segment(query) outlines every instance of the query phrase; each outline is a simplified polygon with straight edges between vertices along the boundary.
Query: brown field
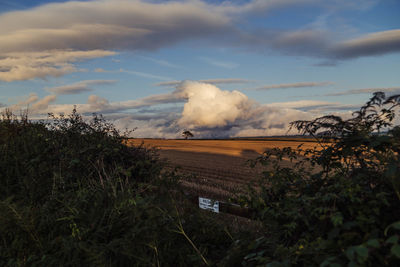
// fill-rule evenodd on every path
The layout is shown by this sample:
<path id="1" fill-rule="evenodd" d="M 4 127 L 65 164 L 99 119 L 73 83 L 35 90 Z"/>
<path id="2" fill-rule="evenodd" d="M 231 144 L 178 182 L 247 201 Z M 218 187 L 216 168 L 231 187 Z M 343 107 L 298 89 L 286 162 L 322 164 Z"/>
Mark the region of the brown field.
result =
<path id="1" fill-rule="evenodd" d="M 153 147 L 159 150 L 160 157 L 167 160 L 169 169 L 173 169 L 177 166 L 180 174 L 184 175 L 183 184 L 186 190 L 193 194 L 221 200 L 225 200 L 246 188 L 247 184 L 261 175 L 262 171 L 261 165 L 254 168 L 250 167 L 248 161 L 256 158 L 266 150 L 276 147 L 280 148 L 287 147 L 295 148 L 302 143 L 304 148 L 314 148 L 318 144 L 307 139 L 264 138 L 266 139 L 204 140 L 174 140 L 152 139 L 132 139 L 128 141 L 135 145 L 143 144 L 147 147 Z M 291 164 L 289 161 L 284 164 Z"/>

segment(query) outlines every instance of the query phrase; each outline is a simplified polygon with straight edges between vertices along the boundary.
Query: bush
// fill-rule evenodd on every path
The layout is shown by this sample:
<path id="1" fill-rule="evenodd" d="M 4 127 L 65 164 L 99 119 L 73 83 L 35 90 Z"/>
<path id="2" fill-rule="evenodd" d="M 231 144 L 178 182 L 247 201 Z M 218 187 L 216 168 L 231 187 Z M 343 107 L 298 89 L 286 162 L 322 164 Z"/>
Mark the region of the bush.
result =
<path id="1" fill-rule="evenodd" d="M 267 233 L 258 240 L 241 240 L 232 251 L 247 251 L 242 264 L 270 264 L 278 266 L 294 265 L 313 266 L 367 265 L 368 266 L 399 264 L 400 256 L 399 236 L 400 232 L 400 214 L 398 210 L 400 203 L 400 127 L 391 125 L 400 104 L 400 96 L 387 97 L 382 93 L 377 93 L 350 119 L 344 120 L 336 116 L 324 116 L 311 121 L 296 121 L 291 124 L 304 134 L 313 135 L 320 146 L 309 150 L 284 148 L 267 151 L 253 163 L 269 166 L 257 187 L 252 187 L 248 196 L 242 196 L 238 199 L 241 203 L 255 210 L 255 219 L 262 221 Z M 281 161 L 289 160 L 294 164 L 293 168 L 282 167 Z"/>
<path id="2" fill-rule="evenodd" d="M 30 122 L 26 115 L 19 119 L 9 112 L 5 112 L 0 123 L 0 266 L 7 266 L 106 266 L 193 265 L 208 264 L 221 257 L 221 252 L 230 246 L 230 241 L 220 225 L 208 216 L 188 207 L 177 191 L 177 176 L 173 173 L 162 172 L 163 164 L 157 157 L 156 153 L 141 146 L 131 147 L 124 145 L 124 137 L 100 116 L 95 115 L 88 123 L 74 110 L 71 115 L 58 117 L 52 116 L 50 122 Z"/>

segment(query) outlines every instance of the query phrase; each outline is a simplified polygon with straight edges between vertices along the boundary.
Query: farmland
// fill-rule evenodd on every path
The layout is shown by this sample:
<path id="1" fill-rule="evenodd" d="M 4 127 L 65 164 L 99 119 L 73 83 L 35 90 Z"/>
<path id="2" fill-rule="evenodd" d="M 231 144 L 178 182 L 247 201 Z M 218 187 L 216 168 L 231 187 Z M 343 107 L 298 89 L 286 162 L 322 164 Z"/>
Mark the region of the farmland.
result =
<path id="1" fill-rule="evenodd" d="M 178 166 L 178 172 L 183 175 L 182 184 L 186 190 L 194 194 L 224 200 L 232 196 L 236 192 L 242 192 L 248 183 L 260 177 L 262 170 L 261 166 L 251 167 L 248 161 L 256 158 L 268 149 L 290 147 L 295 148 L 302 143 L 304 149 L 316 147 L 318 145 L 310 139 L 291 138 L 265 138 L 263 139 L 236 139 L 214 140 L 176 140 L 154 139 L 131 139 L 130 143 L 136 145 L 142 144 L 147 147 L 153 147 L 158 149 L 161 158 L 167 160 L 167 167 L 171 170 Z M 284 163 L 291 164 L 289 161 Z"/>

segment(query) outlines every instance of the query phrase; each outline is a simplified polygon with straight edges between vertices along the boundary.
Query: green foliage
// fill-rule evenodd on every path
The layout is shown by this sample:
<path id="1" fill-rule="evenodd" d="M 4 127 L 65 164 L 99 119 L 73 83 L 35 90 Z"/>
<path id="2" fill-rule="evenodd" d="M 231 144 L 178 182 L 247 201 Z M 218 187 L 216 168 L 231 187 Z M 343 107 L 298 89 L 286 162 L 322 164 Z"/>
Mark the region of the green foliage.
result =
<path id="1" fill-rule="evenodd" d="M 234 250 L 247 250 L 247 255 L 242 258 L 242 264 L 276 266 L 298 265 L 309 266 L 319 265 L 324 266 L 360 266 L 393 265 L 400 260 L 400 247 L 399 243 L 400 215 L 398 208 L 400 204 L 400 126 L 393 127 L 392 122 L 400 104 L 400 96 L 385 97 L 384 93 L 376 93 L 351 119 L 345 120 L 335 116 L 326 116 L 310 121 L 296 121 L 291 124 L 304 134 L 314 135 L 320 146 L 305 151 L 300 145 L 297 149 L 286 148 L 267 151 L 253 163 L 269 166 L 258 186 L 251 187 L 248 195 L 239 197 L 238 201 L 254 210 L 256 219 L 262 221 L 266 230 L 265 236 L 255 241 L 245 240 L 238 241 Z M 283 161 L 291 161 L 295 168 L 284 167 Z"/>
<path id="2" fill-rule="evenodd" d="M 209 264 L 221 257 L 231 243 L 223 227 L 208 215 L 192 209 L 179 196 L 177 176 L 173 173 L 162 172 L 163 163 L 157 158 L 156 152 L 140 146 L 132 147 L 124 145 L 124 137 L 100 116 L 94 116 L 88 123 L 74 110 L 71 115 L 56 117 L 51 114 L 49 122 L 30 122 L 26 115 L 19 119 L 9 112 L 5 112 L 0 123 L 0 266 L 144 266 L 179 265 L 184 266 Z"/>

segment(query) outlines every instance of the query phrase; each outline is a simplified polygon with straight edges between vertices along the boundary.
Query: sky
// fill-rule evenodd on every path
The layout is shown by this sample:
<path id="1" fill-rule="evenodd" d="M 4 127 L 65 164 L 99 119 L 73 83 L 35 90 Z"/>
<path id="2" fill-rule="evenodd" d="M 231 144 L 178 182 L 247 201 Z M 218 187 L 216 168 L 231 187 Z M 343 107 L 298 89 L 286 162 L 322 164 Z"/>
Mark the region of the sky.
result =
<path id="1" fill-rule="evenodd" d="M 8 108 L 18 114 L 27 109 L 32 119 L 47 119 L 47 113 L 70 114 L 74 106 L 86 117 L 94 113 L 102 114 L 119 129 L 134 129 L 131 137 L 168 138 L 179 138 L 183 130 L 190 130 L 196 138 L 214 138 L 281 135 L 295 133 L 289 130 L 290 121 L 309 119 L 332 113 L 347 118 L 371 97 L 373 92 L 382 91 L 389 95 L 400 94 L 400 0 L 239 0 L 235 1 L 199 0 L 109 0 L 75 1 L 28 0 L 24 1 L 0 0 L 0 112 Z"/>

